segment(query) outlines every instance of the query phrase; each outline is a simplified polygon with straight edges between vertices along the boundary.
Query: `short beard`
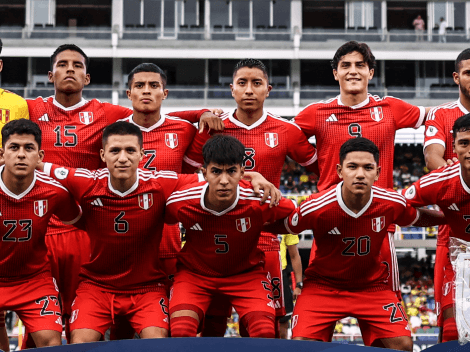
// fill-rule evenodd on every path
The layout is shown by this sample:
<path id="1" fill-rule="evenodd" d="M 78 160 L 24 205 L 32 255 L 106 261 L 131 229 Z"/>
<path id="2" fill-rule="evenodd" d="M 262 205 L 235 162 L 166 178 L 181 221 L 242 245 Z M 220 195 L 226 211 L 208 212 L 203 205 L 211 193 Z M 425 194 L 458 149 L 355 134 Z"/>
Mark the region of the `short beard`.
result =
<path id="1" fill-rule="evenodd" d="M 466 99 L 470 101 L 470 94 L 469 90 L 465 87 L 461 85 L 459 85 L 460 92 L 464 95 Z"/>

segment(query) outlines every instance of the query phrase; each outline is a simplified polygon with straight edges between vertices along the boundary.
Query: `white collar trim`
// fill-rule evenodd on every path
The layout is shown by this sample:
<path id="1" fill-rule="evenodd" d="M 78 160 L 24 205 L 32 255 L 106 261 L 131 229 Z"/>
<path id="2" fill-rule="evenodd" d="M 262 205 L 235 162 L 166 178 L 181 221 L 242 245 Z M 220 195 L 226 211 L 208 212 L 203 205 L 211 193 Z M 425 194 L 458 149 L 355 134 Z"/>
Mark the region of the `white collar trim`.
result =
<path id="1" fill-rule="evenodd" d="M 238 203 L 239 199 L 239 184 L 237 187 L 237 191 L 236 198 L 232 205 L 227 208 L 221 212 L 218 212 L 213 210 L 206 207 L 204 201 L 205 195 L 208 189 L 209 184 L 207 182 L 206 184 L 202 190 L 201 195 L 200 204 L 203 209 L 208 212 L 216 216 L 221 216 L 229 212 L 235 208 Z"/>
<path id="2" fill-rule="evenodd" d="M 111 183 L 111 177 L 109 169 L 108 172 L 109 172 L 108 179 L 108 187 L 110 191 L 121 197 L 124 197 L 130 194 L 137 189 L 137 188 L 139 184 L 139 170 L 136 171 L 137 177 L 135 183 L 126 191 L 125 192 L 121 192 L 113 188 L 112 184 Z"/>
<path id="3" fill-rule="evenodd" d="M 341 188 L 342 190 L 343 181 L 342 181 L 337 185 L 336 190 L 336 195 L 339 206 L 341 207 L 344 212 L 354 218 L 358 218 L 364 213 L 365 213 L 370 206 L 372 202 L 374 194 L 373 193 L 373 189 L 371 189 L 371 196 L 367 204 L 362 208 L 360 212 L 356 213 L 352 212 L 346 205 L 343 200 L 342 195 Z"/>
<path id="4" fill-rule="evenodd" d="M 253 124 L 249 126 L 241 122 L 241 121 L 234 117 L 234 115 L 237 109 L 233 109 L 233 110 L 229 112 L 228 116 L 229 120 L 237 126 L 243 128 L 247 130 L 250 130 L 255 128 L 262 124 L 266 119 L 267 117 L 267 113 L 263 108 L 263 114 L 261 118 Z"/>
<path id="5" fill-rule="evenodd" d="M 166 115 L 161 114 L 160 117 L 160 119 L 153 125 L 147 128 L 137 124 L 134 120 L 133 117 L 133 113 L 129 118 L 129 122 L 130 122 L 137 126 L 144 132 L 150 132 L 155 129 L 163 125 L 166 119 Z"/>
<path id="6" fill-rule="evenodd" d="M 74 105 L 70 107 L 65 107 L 56 100 L 55 95 L 53 98 L 53 104 L 63 110 L 67 111 L 71 111 L 81 107 L 88 103 L 88 100 L 87 100 L 82 97 L 81 101 Z"/>
<path id="7" fill-rule="evenodd" d="M 465 182 L 462 176 L 462 167 L 460 164 L 459 171 L 459 175 L 461 183 L 462 186 L 467 193 L 470 194 L 470 189 Z"/>
<path id="8" fill-rule="evenodd" d="M 18 195 L 10 191 L 3 182 L 1 175 L 3 173 L 4 169 L 4 165 L 3 164 L 0 168 L 0 187 L 3 191 L 4 193 L 13 198 L 19 200 L 23 198 L 25 196 L 31 191 L 35 184 L 36 180 L 36 171 L 34 171 L 34 173 L 33 180 L 28 188 L 22 193 Z"/>
<path id="9" fill-rule="evenodd" d="M 353 106 L 350 106 L 351 109 L 357 109 L 366 106 L 370 101 L 370 95 L 368 92 L 367 98 L 362 102 Z M 341 100 L 341 95 L 337 95 L 338 105 L 345 106 L 343 102 Z"/>
<path id="10" fill-rule="evenodd" d="M 460 100 L 460 97 L 457 101 L 457 104 L 460 109 L 464 114 L 468 114 L 469 112 L 462 104 Z"/>

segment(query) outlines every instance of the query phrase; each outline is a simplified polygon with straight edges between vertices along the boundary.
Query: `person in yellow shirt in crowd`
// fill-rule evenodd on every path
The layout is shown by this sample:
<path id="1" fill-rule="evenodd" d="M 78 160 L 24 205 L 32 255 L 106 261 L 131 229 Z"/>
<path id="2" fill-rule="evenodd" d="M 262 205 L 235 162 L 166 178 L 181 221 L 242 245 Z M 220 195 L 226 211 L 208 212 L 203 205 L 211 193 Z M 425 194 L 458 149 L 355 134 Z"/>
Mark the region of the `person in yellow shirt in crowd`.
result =
<path id="1" fill-rule="evenodd" d="M 285 300 L 286 315 L 280 319 L 280 338 L 287 339 L 288 335 L 288 329 L 289 321 L 291 318 L 293 310 L 293 301 L 295 301 L 300 294 L 303 286 L 302 277 L 302 265 L 301 260 L 297 246 L 299 239 L 298 235 L 287 234 L 285 235 L 280 235 L 280 252 L 282 265 L 284 298 Z M 291 270 L 287 270 L 287 252 L 289 253 L 292 269 L 294 273 L 296 284 L 293 293 L 289 284 L 292 282 L 291 277 Z"/>
<path id="2" fill-rule="evenodd" d="M 0 88 L 0 131 L 6 123 L 11 120 L 23 118 L 29 119 L 28 107 L 26 101 L 21 97 L 15 94 Z M 0 350 L 9 351 L 9 342 L 5 324 L 5 312 L 0 311 Z M 0 58 L 0 73 L 3 68 L 3 62 Z M 0 55 L 2 50 L 3 44 L 0 38 Z M 0 145 L 3 147 L 1 143 L 1 134 L 0 137 Z"/>

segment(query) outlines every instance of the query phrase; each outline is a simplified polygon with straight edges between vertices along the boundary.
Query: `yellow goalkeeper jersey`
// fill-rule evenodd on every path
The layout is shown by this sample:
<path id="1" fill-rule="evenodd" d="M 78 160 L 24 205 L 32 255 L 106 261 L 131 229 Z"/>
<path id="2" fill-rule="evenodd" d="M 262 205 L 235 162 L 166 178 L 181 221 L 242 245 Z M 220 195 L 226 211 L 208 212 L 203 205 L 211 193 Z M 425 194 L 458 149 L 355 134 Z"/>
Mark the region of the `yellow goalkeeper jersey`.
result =
<path id="1" fill-rule="evenodd" d="M 284 234 L 286 235 L 280 235 L 282 236 L 280 242 L 280 251 L 282 263 L 282 270 L 286 269 L 287 263 L 286 253 L 287 251 L 287 246 L 299 244 L 299 239 L 298 235 L 288 234 Z"/>
<path id="2" fill-rule="evenodd" d="M 28 106 L 26 102 L 22 97 L 18 95 L 4 90 L 0 88 L 0 130 L 8 121 L 16 119 L 24 118 L 29 119 Z M 1 133 L 0 135 L 0 146 L 1 144 Z"/>

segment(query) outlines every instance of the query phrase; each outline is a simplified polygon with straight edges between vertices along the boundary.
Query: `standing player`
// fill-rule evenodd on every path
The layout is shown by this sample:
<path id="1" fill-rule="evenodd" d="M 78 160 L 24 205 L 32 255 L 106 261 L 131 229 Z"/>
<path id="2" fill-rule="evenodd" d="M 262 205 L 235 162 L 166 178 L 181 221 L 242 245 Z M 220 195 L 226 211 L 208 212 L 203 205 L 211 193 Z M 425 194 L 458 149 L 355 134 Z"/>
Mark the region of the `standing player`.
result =
<path id="1" fill-rule="evenodd" d="M 350 138 L 365 137 L 373 141 L 379 148 L 381 155 L 382 176 L 376 185 L 386 188 L 393 188 L 393 177 L 394 139 L 397 129 L 412 127 L 417 128 L 423 124 L 426 111 L 425 108 L 413 106 L 399 99 L 387 96 L 382 98 L 368 94 L 368 83 L 373 78 L 375 65 L 375 58 L 367 44 L 350 41 L 341 46 L 336 52 L 331 63 L 335 80 L 339 81 L 340 95 L 334 98 L 309 105 L 295 117 L 295 121 L 300 127 L 307 137 L 316 136 L 318 156 L 318 164 L 320 171 L 320 178 L 317 185 L 319 191 L 325 190 L 340 181 L 335 169 L 338 159 L 340 146 Z M 393 291 L 399 292 L 399 285 L 398 268 L 393 239 L 395 227 L 392 223 L 389 232 L 389 236 L 385 238 L 384 244 L 381 252 L 390 269 L 391 275 L 389 282 Z"/>
<path id="2" fill-rule="evenodd" d="M 275 316 L 269 273 L 263 268 L 264 254 L 257 246 L 263 225 L 267 222 L 273 222 L 291 213 L 294 207 L 290 200 L 283 198 L 277 207 L 269 208 L 267 204 L 261 205 L 250 184 L 242 180 L 244 173 L 243 161 L 246 147 L 234 137 L 219 134 L 214 136 L 205 143 L 203 150 L 204 165 L 202 172 L 206 181 L 188 185 L 174 193 L 168 198 L 165 221 L 172 224 L 180 220 L 186 229 L 186 242 L 178 257 L 180 265 L 176 274 L 170 302 L 170 315 L 171 333 L 173 337 L 195 337 L 199 326 L 212 300 L 224 298 L 236 309 L 250 337 L 261 337 L 274 338 L 275 334 L 274 322 Z"/>
<path id="3" fill-rule="evenodd" d="M 26 101 L 18 95 L 8 92 L 0 88 L 0 130 L 8 121 L 22 118 L 29 119 L 28 107 Z M 0 312 L 0 349 L 5 351 L 9 351 L 9 343 L 5 323 L 5 317 L 4 312 Z M 0 57 L 0 73 L 3 68 L 3 62 Z M 0 55 L 2 50 L 3 45 L 0 38 Z M 1 136 L 0 138 L 0 144 L 1 142 Z"/>
<path id="4" fill-rule="evenodd" d="M 102 139 L 104 148 L 100 151 L 102 161 L 106 162 L 107 168 L 94 171 L 61 167 L 49 164 L 44 165 L 45 170 L 70 190 L 77 201 L 83 206 L 85 224 L 91 240 L 91 256 L 87 263 L 83 264 L 80 273 L 81 280 L 73 306 L 73 310 L 70 318 L 72 343 L 92 342 L 100 340 L 113 321 L 115 315 L 124 315 L 141 338 L 168 337 L 167 300 L 165 286 L 165 276 L 158 260 L 159 246 L 162 234 L 165 201 L 174 190 L 184 185 L 198 180 L 198 175 L 178 175 L 170 171 L 156 172 L 140 170 L 138 166 L 143 157 L 142 134 L 139 127 L 121 120 L 105 128 Z"/>
<path id="5" fill-rule="evenodd" d="M 51 273 L 47 257 L 47 248 L 45 242 L 46 228 L 53 213 L 65 223 L 72 224 L 79 220 L 81 211 L 67 190 L 54 180 L 35 169 L 43 158 L 44 152 L 41 148 L 41 131 L 35 123 L 25 119 L 8 122 L 2 129 L 2 138 L 3 142 L 0 157 L 5 162 L 0 168 L 0 202 L 2 222 L 0 229 L 1 242 L 0 251 L 0 311 L 7 310 L 15 311 L 27 328 L 37 347 L 60 345 L 62 328 L 61 313 L 58 298 L 58 291 Z"/>
<path id="6" fill-rule="evenodd" d="M 74 168 L 81 167 L 93 170 L 98 169 L 102 163 L 99 157 L 102 130 L 108 125 L 133 113 L 131 109 L 101 102 L 95 99 L 89 101 L 82 98 L 83 88 L 90 83 L 90 76 L 87 72 L 89 65 L 89 60 L 85 53 L 78 47 L 72 44 L 66 44 L 58 47 L 51 57 L 51 70 L 49 74 L 49 81 L 54 83 L 55 95 L 48 98 L 40 97 L 34 100 L 28 100 L 29 109 L 31 120 L 37 122 L 43 132 L 44 146 L 47 155 L 46 160 L 60 165 Z M 74 228 L 70 226 L 63 226 L 53 219 L 46 238 L 52 267 L 53 276 L 57 278 L 59 289 L 62 297 L 63 311 L 64 316 L 68 317 L 71 313 L 71 306 L 78 283 L 78 276 L 81 264 L 89 260 L 89 240 L 86 232 Z M 178 115 L 196 122 L 197 118 L 209 110 L 195 111 Z M 69 336 L 68 319 L 66 319 L 66 335 Z M 29 339 L 25 337 L 25 347 Z"/>
<path id="7" fill-rule="evenodd" d="M 452 131 L 452 127 L 455 121 L 460 117 L 469 113 L 470 107 L 470 49 L 466 49 L 460 53 L 455 62 L 455 71 L 453 74 L 454 81 L 459 87 L 459 100 L 441 105 L 430 110 L 426 122 L 426 126 L 424 150 L 424 154 L 427 168 L 432 171 L 447 165 L 451 165 L 456 159 L 456 155 L 453 148 Z M 443 285 L 445 264 L 447 263 L 449 237 L 451 231 L 449 225 L 439 226 L 437 242 L 435 267 L 434 274 L 434 283 L 436 306 L 436 310 L 439 318 L 438 323 L 440 327 L 440 339 L 443 343 L 448 340 L 454 340 L 458 339 L 456 325 L 446 328 L 451 330 L 444 333 L 447 340 L 442 340 L 443 328 L 443 322 L 451 316 L 442 314 L 442 295 L 444 291 L 448 297 L 450 290 L 444 290 Z M 453 302 L 447 302 L 447 306 Z M 451 310 L 447 310 L 447 315 Z"/>
<path id="8" fill-rule="evenodd" d="M 293 339 L 310 339 L 324 341 L 331 341 L 336 321 L 348 316 L 357 317 L 361 328 L 364 344 L 368 346 L 382 344 L 385 348 L 412 351 L 413 345 L 406 315 L 396 294 L 389 289 L 387 282 L 388 268 L 382 261 L 380 252 L 384 238 L 388 236 L 387 228 L 390 224 L 428 226 L 432 217 L 439 214 L 434 211 L 416 209 L 406 205 L 406 199 L 395 191 L 373 186 L 380 174 L 379 157 L 379 150 L 375 144 L 366 138 L 360 137 L 346 141 L 340 148 L 337 173 L 342 182 L 307 198 L 283 223 L 279 229 L 296 234 L 308 229 L 314 230 L 316 246 L 312 250 L 309 266 L 305 271 L 306 278 L 302 292 L 297 301 L 293 315 Z"/>
<path id="9" fill-rule="evenodd" d="M 237 63 L 233 72 L 232 94 L 237 104 L 237 108 L 221 116 L 225 125 L 223 133 L 236 137 L 245 145 L 245 156 L 243 165 L 247 171 L 258 171 L 277 187 L 279 187 L 282 168 L 287 155 L 312 172 L 318 173 L 316 166 L 316 151 L 296 124 L 265 111 L 264 102 L 272 88 L 269 84 L 269 80 L 266 67 L 261 61 L 253 59 L 246 59 Z M 265 252 L 266 260 L 266 269 L 271 273 L 277 320 L 284 316 L 285 312 L 282 288 L 282 274 L 279 256 L 279 242 L 276 235 L 269 233 L 263 232 L 260 238 L 259 248 Z M 210 307 L 204 328 L 203 336 L 223 336 L 226 324 L 226 313 L 232 312 L 230 308 L 225 307 L 221 309 Z M 194 168 L 200 167 L 202 163 L 202 146 L 209 137 L 208 133 L 204 135 L 197 135 L 185 158 L 186 163 Z M 278 323 L 276 323 L 276 330 L 278 335 Z"/>
<path id="10" fill-rule="evenodd" d="M 408 202 L 414 206 L 437 204 L 444 213 L 451 229 L 450 236 L 465 240 L 470 241 L 468 222 L 470 211 L 470 203 L 469 199 L 470 187 L 470 114 L 466 114 L 455 121 L 452 127 L 453 140 L 453 149 L 458 158 L 459 162 L 444 168 L 440 168 L 423 177 L 404 192 Z M 442 342 L 459 339 L 455 321 L 454 308 L 455 287 L 454 282 L 455 276 L 448 254 L 440 258 L 441 268 L 444 270 L 441 295 L 442 317 Z"/>

